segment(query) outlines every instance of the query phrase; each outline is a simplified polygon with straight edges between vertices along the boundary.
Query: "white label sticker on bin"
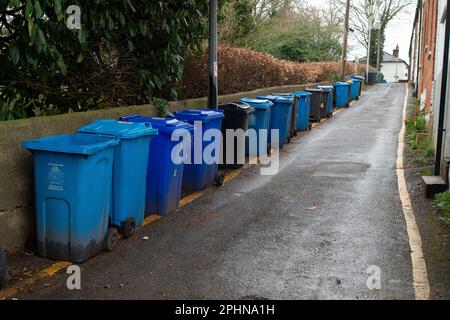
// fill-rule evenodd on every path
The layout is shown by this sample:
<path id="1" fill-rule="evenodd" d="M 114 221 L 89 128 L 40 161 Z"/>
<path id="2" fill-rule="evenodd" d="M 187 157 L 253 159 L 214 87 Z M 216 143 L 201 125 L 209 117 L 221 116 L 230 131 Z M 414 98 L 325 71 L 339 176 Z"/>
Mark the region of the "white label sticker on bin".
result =
<path id="1" fill-rule="evenodd" d="M 178 176 L 177 175 L 177 170 L 174 170 L 174 177 Z"/>
<path id="2" fill-rule="evenodd" d="M 48 189 L 54 191 L 64 191 L 64 173 L 63 169 L 64 165 L 62 164 L 48 163 L 49 167 L 50 167 L 48 175 L 49 184 Z"/>

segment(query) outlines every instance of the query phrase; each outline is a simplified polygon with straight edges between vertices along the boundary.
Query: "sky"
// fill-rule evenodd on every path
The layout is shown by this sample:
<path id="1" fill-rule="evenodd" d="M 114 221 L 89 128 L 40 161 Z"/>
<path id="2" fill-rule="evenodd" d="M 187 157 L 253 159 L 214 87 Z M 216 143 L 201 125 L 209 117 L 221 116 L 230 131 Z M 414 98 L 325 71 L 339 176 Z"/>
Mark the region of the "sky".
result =
<path id="1" fill-rule="evenodd" d="M 392 54 L 392 52 L 398 43 L 400 50 L 400 57 L 409 63 L 409 58 L 408 56 L 413 23 L 416 6 L 416 0 L 410 0 L 411 5 L 391 21 L 386 31 L 386 38 L 384 51 Z M 366 51 L 355 39 L 350 32 L 349 39 L 349 43 L 352 48 L 349 54 L 349 60 L 354 60 L 355 56 L 360 57 L 366 56 Z M 319 7 L 325 7 L 329 0 L 305 0 L 309 5 Z"/>

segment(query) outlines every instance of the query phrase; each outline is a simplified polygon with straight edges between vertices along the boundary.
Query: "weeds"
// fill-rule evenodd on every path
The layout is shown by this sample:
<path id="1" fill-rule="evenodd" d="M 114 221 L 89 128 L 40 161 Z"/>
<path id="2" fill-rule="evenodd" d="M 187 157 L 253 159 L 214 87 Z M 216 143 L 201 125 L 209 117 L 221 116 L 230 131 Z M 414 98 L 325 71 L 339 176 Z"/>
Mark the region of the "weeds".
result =
<path id="1" fill-rule="evenodd" d="M 421 116 L 417 116 L 415 122 L 415 129 L 418 131 L 425 131 L 426 129 L 426 120 L 424 115 L 419 115 Z"/>
<path id="2" fill-rule="evenodd" d="M 446 226 L 450 226 L 450 190 L 448 190 L 440 194 L 436 195 L 434 202 L 434 206 L 439 209 L 441 213 L 441 217 L 440 218 L 442 221 Z"/>
<path id="3" fill-rule="evenodd" d="M 414 151 L 414 154 L 412 159 L 412 163 L 419 166 L 425 166 L 429 164 L 434 154 L 433 144 L 431 134 L 424 139 L 417 139 L 417 134 L 426 132 L 426 120 L 424 115 L 417 115 L 416 117 L 410 118 L 405 121 L 406 129 L 406 135 L 405 133 L 406 142 L 410 149 Z"/>
<path id="4" fill-rule="evenodd" d="M 408 146 L 412 149 L 415 150 L 417 149 L 417 141 L 416 143 L 417 130 L 415 125 L 415 121 L 414 121 L 411 119 L 407 119 L 405 123 L 406 127 L 406 138 Z"/>

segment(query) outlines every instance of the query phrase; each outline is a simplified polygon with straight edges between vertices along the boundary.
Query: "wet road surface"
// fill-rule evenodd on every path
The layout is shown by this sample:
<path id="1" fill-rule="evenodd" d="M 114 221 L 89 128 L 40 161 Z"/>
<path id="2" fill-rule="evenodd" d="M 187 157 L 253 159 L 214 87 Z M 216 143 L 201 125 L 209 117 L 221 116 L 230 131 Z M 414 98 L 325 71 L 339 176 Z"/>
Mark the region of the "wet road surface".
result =
<path id="1" fill-rule="evenodd" d="M 69 291 L 66 286 L 66 274 L 59 274 L 45 284 L 37 283 L 30 294 L 23 294 L 20 299 L 228 299 L 254 298 L 287 299 L 414 299 L 409 243 L 397 185 L 395 166 L 403 103 L 406 92 L 405 85 L 385 85 L 371 88 L 363 94 L 361 101 L 308 133 L 294 140 L 280 152 L 280 172 L 274 176 L 261 176 L 259 167 L 251 166 L 222 188 L 211 191 L 169 216 L 139 230 L 133 239 L 122 241 L 115 252 L 101 255 L 82 265 L 82 291 Z M 370 274 L 367 269 L 380 271 L 380 290 L 370 290 L 367 285 Z M 142 241 L 143 236 L 151 237 L 149 241 Z"/>

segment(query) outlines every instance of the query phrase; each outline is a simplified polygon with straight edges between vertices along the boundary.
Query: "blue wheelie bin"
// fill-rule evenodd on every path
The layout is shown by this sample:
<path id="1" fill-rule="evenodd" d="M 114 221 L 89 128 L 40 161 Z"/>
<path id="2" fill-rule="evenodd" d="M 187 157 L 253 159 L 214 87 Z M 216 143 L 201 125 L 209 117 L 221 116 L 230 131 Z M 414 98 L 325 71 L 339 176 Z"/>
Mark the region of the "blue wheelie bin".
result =
<path id="1" fill-rule="evenodd" d="M 298 104 L 297 123 L 297 130 L 300 131 L 305 131 L 310 130 L 311 126 L 310 125 L 310 111 L 311 97 L 311 93 L 309 92 L 302 91 L 300 92 L 294 92 L 293 95 L 297 96 L 299 100 Z"/>
<path id="2" fill-rule="evenodd" d="M 289 132 L 291 119 L 291 115 L 294 102 L 294 97 L 283 97 L 279 96 L 269 95 L 267 96 L 258 96 L 257 99 L 263 99 L 271 101 L 273 103 L 270 120 L 269 142 L 272 146 L 271 131 L 274 130 L 279 130 L 279 148 L 282 148 L 287 141 L 289 137 Z"/>
<path id="3" fill-rule="evenodd" d="M 350 97 L 351 100 L 359 100 L 360 92 L 361 92 L 362 82 L 361 80 L 354 78 L 352 78 L 352 83 Z"/>
<path id="4" fill-rule="evenodd" d="M 298 108 L 299 100 L 297 96 L 295 96 L 291 93 L 272 93 L 272 95 L 277 96 L 292 98 L 293 98 L 292 111 L 291 109 L 290 118 L 290 122 L 288 132 L 288 143 L 290 143 L 290 139 L 297 136 L 298 134 L 297 125 L 296 125 L 298 114 Z"/>
<path id="5" fill-rule="evenodd" d="M 338 108 L 349 107 L 349 103 L 350 95 L 349 97 L 350 91 L 350 84 L 345 82 L 336 82 L 335 85 L 335 107 Z"/>
<path id="6" fill-rule="evenodd" d="M 271 109 L 273 105 L 272 101 L 266 100 L 247 98 L 242 98 L 240 101 L 249 105 L 255 109 L 255 111 L 249 115 L 249 129 L 255 130 L 257 135 L 257 146 L 250 146 L 249 138 L 246 142 L 246 156 L 256 156 L 267 155 L 268 153 L 267 147 L 269 142 L 268 139 L 268 135 L 270 128 L 270 119 Z"/>
<path id="7" fill-rule="evenodd" d="M 115 149 L 114 155 L 113 188 L 112 207 L 110 220 L 110 224 L 118 228 L 123 234 L 127 238 L 131 237 L 137 227 L 143 223 L 145 211 L 146 181 L 150 141 L 154 135 L 158 135 L 158 130 L 152 128 L 149 123 L 140 123 L 138 124 L 123 122 L 115 120 L 97 120 L 92 123 L 83 127 L 78 130 L 79 134 L 98 135 L 108 137 L 114 137 L 120 140 L 120 144 Z"/>
<path id="8" fill-rule="evenodd" d="M 136 123 L 151 123 L 152 127 L 159 130 L 159 135 L 152 139 L 150 145 L 147 180 L 147 190 L 145 210 L 146 214 L 157 214 L 162 216 L 166 216 L 177 209 L 180 201 L 184 169 L 184 161 L 179 163 L 178 159 L 172 159 L 172 153 L 173 151 L 182 158 L 184 153 L 185 148 L 177 141 L 172 141 L 172 137 L 185 140 L 184 134 L 189 135 L 188 139 L 190 140 L 194 130 L 194 126 L 173 118 L 144 117 L 137 115 L 132 116 L 122 117 L 121 120 Z M 192 146 L 189 144 L 188 149 Z"/>
<path id="9" fill-rule="evenodd" d="M 174 114 L 177 119 L 194 125 L 194 136 L 192 140 L 193 144 L 191 155 L 190 164 L 185 163 L 183 178 L 183 188 L 192 191 L 200 191 L 212 186 L 216 183 L 220 185 L 222 182 L 218 172 L 218 168 L 221 144 L 222 142 L 215 139 L 212 141 L 203 141 L 203 135 L 207 130 L 212 129 L 218 130 L 221 136 L 222 119 L 225 117 L 223 112 L 221 110 L 203 109 L 191 109 L 179 111 Z M 211 164 L 202 157 L 201 161 L 195 161 L 195 148 L 199 146 L 194 142 L 197 140 L 203 142 L 200 144 L 201 150 L 196 150 L 201 151 L 202 155 L 206 147 L 212 151 L 211 154 L 215 161 Z M 200 122 L 202 126 L 202 130 L 200 131 L 198 126 L 195 126 L 195 122 Z"/>
<path id="10" fill-rule="evenodd" d="M 359 94 L 360 97 L 362 94 L 362 86 L 365 82 L 365 78 L 361 76 L 355 75 L 354 76 L 353 74 L 352 79 L 356 79 L 361 81 L 360 89 Z"/>
<path id="11" fill-rule="evenodd" d="M 328 117 L 332 117 L 333 113 L 333 104 L 334 98 L 333 100 L 334 92 L 334 87 L 332 86 L 319 86 L 317 87 L 323 91 L 322 97 L 327 101 L 323 101 L 324 105 L 324 116 L 330 118 Z"/>
<path id="12" fill-rule="evenodd" d="M 82 135 L 62 135 L 31 140 L 23 143 L 22 147 L 33 152 L 35 187 L 37 239 L 38 255 L 52 259 L 70 261 L 77 263 L 84 262 L 104 249 L 113 250 L 117 240 L 117 230 L 108 228 L 108 223 L 111 201 L 114 146 L 118 145 L 119 141 L 114 138 Z"/>

